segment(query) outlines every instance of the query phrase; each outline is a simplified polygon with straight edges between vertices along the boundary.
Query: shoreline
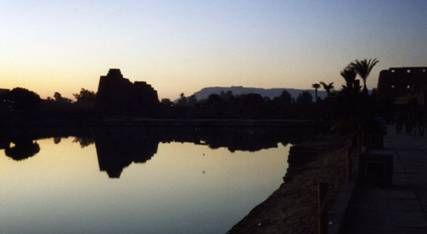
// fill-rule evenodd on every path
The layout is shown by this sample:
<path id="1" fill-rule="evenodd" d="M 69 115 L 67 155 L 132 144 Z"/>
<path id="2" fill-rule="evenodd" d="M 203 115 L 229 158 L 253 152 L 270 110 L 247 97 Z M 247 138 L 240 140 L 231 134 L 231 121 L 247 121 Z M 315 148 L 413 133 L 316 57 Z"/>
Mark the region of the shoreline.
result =
<path id="1" fill-rule="evenodd" d="M 310 129 L 314 130 L 322 128 L 314 120 L 300 120 L 268 119 L 162 119 L 116 118 L 105 118 L 101 119 L 89 118 L 87 119 L 71 119 L 23 120 L 14 120 L 0 123 L 0 126 L 3 130 L 0 135 L 13 135 L 17 132 L 27 132 L 33 130 L 41 131 L 45 130 L 49 131 L 53 130 L 71 132 L 82 130 L 90 131 L 100 129 L 119 129 L 126 130 L 142 128 L 164 129 L 187 128 L 197 129 L 200 128 L 254 128 L 277 129 Z"/>
<path id="2" fill-rule="evenodd" d="M 363 139 L 360 135 L 342 137 L 342 136 L 330 137 L 326 136 L 314 141 L 298 144 L 291 147 L 288 159 L 289 165 L 288 170 L 283 179 L 283 183 L 265 200 L 256 206 L 244 217 L 230 229 L 227 233 L 234 234 L 256 233 L 261 234 L 267 233 L 272 234 L 280 234 L 287 233 L 298 234 L 313 233 L 319 228 L 317 225 L 319 220 L 317 200 L 318 202 L 318 188 L 319 184 L 324 183 L 328 185 L 328 192 L 325 198 L 327 206 L 326 212 L 334 212 L 333 207 L 340 205 L 340 198 L 342 191 L 350 181 L 354 180 L 358 171 L 357 164 L 360 153 L 364 150 L 362 145 Z M 338 222 L 333 225 L 340 225 Z"/>

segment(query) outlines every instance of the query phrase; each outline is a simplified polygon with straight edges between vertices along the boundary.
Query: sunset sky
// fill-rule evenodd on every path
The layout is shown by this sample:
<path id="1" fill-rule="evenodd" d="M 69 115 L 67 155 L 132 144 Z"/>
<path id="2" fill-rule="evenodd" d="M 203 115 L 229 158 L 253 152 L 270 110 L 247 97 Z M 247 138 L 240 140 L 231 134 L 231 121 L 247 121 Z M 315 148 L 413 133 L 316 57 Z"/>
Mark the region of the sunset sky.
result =
<path id="1" fill-rule="evenodd" d="M 339 87 L 342 83 L 339 73 L 343 67 L 356 58 L 378 58 L 381 62 L 373 72 L 368 83 L 369 87 L 376 86 L 379 70 L 393 66 L 427 66 L 427 0 L 276 0 L 217 0 L 213 1 L 193 0 L 112 1 L 102 0 L 47 1 L 43 0 L 12 1 L 0 0 L 0 88 L 24 87 L 35 91 L 43 97 L 50 96 L 57 90 L 67 97 L 81 88 L 96 90 L 99 76 L 106 74 L 109 68 L 120 68 L 123 74 L 131 80 L 144 80 L 153 85 L 161 97 L 175 98 L 182 92 L 190 94 L 204 87 L 238 85 L 260 87 L 310 88 L 311 84 L 320 80 L 335 82 Z"/>

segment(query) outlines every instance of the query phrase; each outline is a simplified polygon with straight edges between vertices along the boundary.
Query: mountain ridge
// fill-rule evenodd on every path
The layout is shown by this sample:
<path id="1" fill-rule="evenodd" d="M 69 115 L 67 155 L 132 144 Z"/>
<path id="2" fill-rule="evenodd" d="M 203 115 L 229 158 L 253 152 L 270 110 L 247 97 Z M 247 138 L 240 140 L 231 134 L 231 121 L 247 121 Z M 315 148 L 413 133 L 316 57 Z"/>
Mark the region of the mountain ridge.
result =
<path id="1" fill-rule="evenodd" d="M 239 95 L 251 93 L 255 93 L 260 95 L 271 99 L 281 95 L 284 90 L 288 91 L 293 98 L 295 98 L 304 91 L 308 91 L 314 96 L 314 89 L 307 89 L 285 88 L 259 88 L 255 87 L 233 86 L 228 87 L 220 86 L 215 86 L 211 87 L 207 87 L 203 88 L 196 92 L 192 94 L 196 97 L 197 100 L 207 99 L 211 94 L 219 94 L 222 92 L 226 92 L 231 91 L 235 95 Z M 324 98 L 327 92 L 319 90 L 318 94 L 320 98 Z"/>

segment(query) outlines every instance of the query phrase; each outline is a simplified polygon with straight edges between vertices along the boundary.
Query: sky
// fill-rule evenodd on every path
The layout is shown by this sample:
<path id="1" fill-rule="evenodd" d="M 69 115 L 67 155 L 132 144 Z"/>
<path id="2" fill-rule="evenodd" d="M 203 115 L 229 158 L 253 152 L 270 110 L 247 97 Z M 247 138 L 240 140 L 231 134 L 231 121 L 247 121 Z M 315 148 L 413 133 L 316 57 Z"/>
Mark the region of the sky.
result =
<path id="1" fill-rule="evenodd" d="M 122 1 L 108 0 L 88 0 L 60 1 L 32 0 L 20 1 L 0 0 L 0 88 L 24 87 L 39 93 L 42 97 L 51 96 L 57 91 L 68 97 L 84 88 L 96 91 L 100 75 L 106 75 L 109 68 L 121 68 L 123 75 L 133 81 L 147 81 L 157 90 L 161 98 L 177 98 L 183 91 L 187 96 L 204 87 L 237 85 L 268 88 L 277 87 L 309 89 L 317 81 L 334 82 L 338 88 L 343 82 L 338 73 L 354 59 L 377 58 L 381 61 L 371 74 L 367 85 L 371 88 L 377 85 L 379 71 L 390 67 L 427 65 L 427 1 L 423 0 L 250 0 L 182 0 Z"/>

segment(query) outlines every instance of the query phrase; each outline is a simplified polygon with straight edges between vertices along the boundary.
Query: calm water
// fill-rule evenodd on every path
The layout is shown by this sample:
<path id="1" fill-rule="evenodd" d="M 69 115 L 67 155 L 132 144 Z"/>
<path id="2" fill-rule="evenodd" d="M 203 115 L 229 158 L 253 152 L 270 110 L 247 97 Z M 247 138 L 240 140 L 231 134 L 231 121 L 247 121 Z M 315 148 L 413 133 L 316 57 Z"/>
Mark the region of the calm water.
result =
<path id="1" fill-rule="evenodd" d="M 278 142 L 278 147 L 249 152 L 239 151 L 231 152 L 226 148 L 212 149 L 206 145 L 201 144 L 172 142 L 168 143 L 160 143 L 152 150 L 153 156 L 144 149 L 130 149 L 116 150 L 107 145 L 101 148 L 99 144 L 84 144 L 83 148 L 71 137 L 55 142 L 54 138 L 37 140 L 40 151 L 32 157 L 19 160 L 6 156 L 5 150 L 0 150 L 0 233 L 156 233 L 224 233 L 240 220 L 256 205 L 263 201 L 281 184 L 287 168 L 287 158 L 289 147 Z M 105 159 L 106 150 L 132 159 L 127 161 Z M 131 158 L 141 153 L 143 159 Z"/>

